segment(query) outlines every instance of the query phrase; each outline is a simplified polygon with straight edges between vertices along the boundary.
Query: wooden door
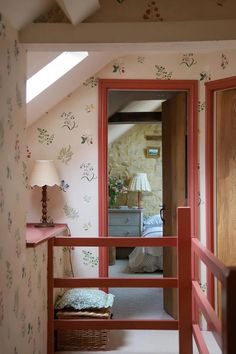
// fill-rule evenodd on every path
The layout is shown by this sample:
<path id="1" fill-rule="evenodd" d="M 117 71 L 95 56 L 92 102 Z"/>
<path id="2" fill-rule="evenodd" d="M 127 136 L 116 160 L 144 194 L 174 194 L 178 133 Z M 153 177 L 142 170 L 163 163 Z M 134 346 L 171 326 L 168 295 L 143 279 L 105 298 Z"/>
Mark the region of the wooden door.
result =
<path id="1" fill-rule="evenodd" d="M 231 90 L 221 91 L 216 93 L 216 112 L 215 135 L 215 154 L 216 174 L 215 178 L 216 204 L 215 216 L 216 236 L 216 251 L 219 259 L 227 266 L 236 266 L 236 89 Z M 218 307 L 219 317 L 221 317 L 221 308 L 219 304 L 221 303 L 221 293 L 219 285 L 218 288 Z"/>
<path id="2" fill-rule="evenodd" d="M 179 206 L 185 206 L 186 202 L 187 166 L 186 145 L 187 147 L 186 132 L 187 119 L 186 114 L 186 92 L 181 92 L 169 100 L 164 102 L 162 106 L 162 153 L 163 175 L 163 197 L 164 217 L 163 236 L 176 236 L 177 232 L 177 220 L 176 208 Z M 163 249 L 163 272 L 166 277 L 176 276 L 177 272 L 177 257 L 176 248 L 169 247 Z M 177 296 L 177 289 L 164 289 L 164 310 L 176 319 L 178 316 L 178 309 L 177 305 L 178 301 Z"/>

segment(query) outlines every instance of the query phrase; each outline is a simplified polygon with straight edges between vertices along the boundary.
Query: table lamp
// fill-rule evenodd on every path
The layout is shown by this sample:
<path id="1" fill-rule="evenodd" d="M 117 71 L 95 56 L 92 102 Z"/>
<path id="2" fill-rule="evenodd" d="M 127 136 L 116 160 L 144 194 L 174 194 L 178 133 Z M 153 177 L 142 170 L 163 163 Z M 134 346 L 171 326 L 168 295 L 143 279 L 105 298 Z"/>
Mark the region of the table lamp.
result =
<path id="1" fill-rule="evenodd" d="M 138 192 L 138 208 L 142 208 L 141 206 L 142 192 L 151 192 L 151 187 L 147 177 L 147 174 L 145 173 L 136 173 L 132 179 L 131 179 L 128 190 L 130 191 L 137 192 Z"/>
<path id="2" fill-rule="evenodd" d="M 47 187 L 56 185 L 60 186 L 60 180 L 55 166 L 53 160 L 36 160 L 33 167 L 30 177 L 30 186 L 32 187 L 37 186 L 42 187 L 42 216 L 41 223 L 35 224 L 35 227 L 53 227 L 54 223 L 48 221 L 47 212 L 47 200 L 48 202 L 47 193 Z"/>

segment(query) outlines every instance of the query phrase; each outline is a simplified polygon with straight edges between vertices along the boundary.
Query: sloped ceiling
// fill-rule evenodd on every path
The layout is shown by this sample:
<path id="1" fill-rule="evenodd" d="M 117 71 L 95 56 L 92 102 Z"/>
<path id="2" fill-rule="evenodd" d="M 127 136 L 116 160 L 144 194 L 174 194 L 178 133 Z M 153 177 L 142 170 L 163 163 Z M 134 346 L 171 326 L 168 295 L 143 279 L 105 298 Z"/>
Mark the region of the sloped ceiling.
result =
<path id="1" fill-rule="evenodd" d="M 89 56 L 78 65 L 77 65 L 65 75 L 58 80 L 39 95 L 27 104 L 27 127 L 32 124 L 40 117 L 61 101 L 65 97 L 81 86 L 86 79 L 92 76 L 110 62 L 114 58 L 119 54 L 115 52 L 89 52 Z M 29 53 L 28 68 L 28 72 L 33 73 L 45 65 L 45 60 L 44 53 L 40 53 L 39 57 L 39 61 L 33 59 L 37 58 L 37 53 L 33 53 Z M 55 53 L 46 53 L 47 60 L 52 59 Z"/>

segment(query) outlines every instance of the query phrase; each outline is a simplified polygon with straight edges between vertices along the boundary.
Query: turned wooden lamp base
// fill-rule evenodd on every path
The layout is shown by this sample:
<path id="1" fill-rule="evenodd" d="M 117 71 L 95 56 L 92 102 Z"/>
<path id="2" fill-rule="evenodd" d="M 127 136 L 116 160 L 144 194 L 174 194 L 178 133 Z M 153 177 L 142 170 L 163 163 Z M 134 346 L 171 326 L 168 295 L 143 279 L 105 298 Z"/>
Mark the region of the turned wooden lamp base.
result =
<path id="1" fill-rule="evenodd" d="M 42 188 L 42 218 L 42 222 L 40 223 L 35 224 L 34 226 L 39 228 L 50 227 L 54 227 L 54 223 L 52 222 L 48 222 L 47 219 L 48 219 L 47 214 L 47 185 L 44 185 Z"/>

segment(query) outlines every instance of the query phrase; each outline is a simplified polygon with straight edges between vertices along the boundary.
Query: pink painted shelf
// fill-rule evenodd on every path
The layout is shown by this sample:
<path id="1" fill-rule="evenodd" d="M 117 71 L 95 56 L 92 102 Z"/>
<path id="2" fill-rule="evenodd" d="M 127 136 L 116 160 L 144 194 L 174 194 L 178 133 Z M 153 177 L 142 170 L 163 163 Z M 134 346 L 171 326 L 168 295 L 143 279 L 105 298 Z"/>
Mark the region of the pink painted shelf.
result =
<path id="1" fill-rule="evenodd" d="M 62 237 L 64 232 L 64 236 L 68 236 L 68 228 L 67 224 L 57 224 L 53 227 L 40 228 L 33 226 L 36 225 L 32 223 L 28 223 L 26 229 L 26 247 L 35 247 L 42 243 L 59 234 L 60 234 Z"/>

